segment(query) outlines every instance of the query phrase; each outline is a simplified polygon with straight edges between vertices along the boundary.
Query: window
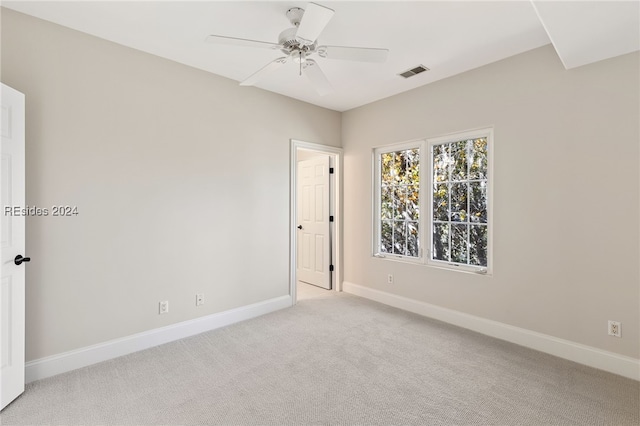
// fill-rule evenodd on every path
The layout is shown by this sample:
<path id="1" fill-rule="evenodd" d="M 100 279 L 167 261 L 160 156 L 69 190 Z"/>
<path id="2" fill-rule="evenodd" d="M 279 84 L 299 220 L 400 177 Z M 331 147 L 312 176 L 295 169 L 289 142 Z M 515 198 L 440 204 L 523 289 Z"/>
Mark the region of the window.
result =
<path id="1" fill-rule="evenodd" d="M 457 139 L 449 142 L 430 142 L 432 190 L 431 241 L 430 260 L 455 265 L 461 265 L 487 268 L 488 262 L 488 136 L 471 138 Z"/>
<path id="2" fill-rule="evenodd" d="M 396 146 L 376 149 L 374 153 L 375 165 L 375 192 L 376 202 L 375 213 L 374 254 L 378 257 L 399 258 L 444 267 L 485 273 L 491 269 L 491 163 L 492 129 L 485 129 Z M 424 176 L 421 183 L 421 162 Z M 427 255 L 423 257 L 423 245 Z"/>
<path id="3" fill-rule="evenodd" d="M 388 150 L 376 150 L 376 172 L 377 180 L 376 189 L 377 197 L 376 240 L 377 254 L 416 259 L 420 257 L 420 230 L 420 144 Z"/>

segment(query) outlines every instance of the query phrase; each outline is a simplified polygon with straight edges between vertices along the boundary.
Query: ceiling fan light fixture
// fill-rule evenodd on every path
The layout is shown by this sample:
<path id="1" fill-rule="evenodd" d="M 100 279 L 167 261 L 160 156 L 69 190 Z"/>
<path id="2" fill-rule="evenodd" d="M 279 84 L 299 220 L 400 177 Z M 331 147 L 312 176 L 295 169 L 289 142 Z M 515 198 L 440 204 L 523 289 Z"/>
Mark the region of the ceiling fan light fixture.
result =
<path id="1" fill-rule="evenodd" d="M 307 62 L 307 58 L 305 54 L 304 54 L 300 51 L 295 51 L 290 53 L 290 55 L 293 61 L 298 64 L 303 64 Z"/>

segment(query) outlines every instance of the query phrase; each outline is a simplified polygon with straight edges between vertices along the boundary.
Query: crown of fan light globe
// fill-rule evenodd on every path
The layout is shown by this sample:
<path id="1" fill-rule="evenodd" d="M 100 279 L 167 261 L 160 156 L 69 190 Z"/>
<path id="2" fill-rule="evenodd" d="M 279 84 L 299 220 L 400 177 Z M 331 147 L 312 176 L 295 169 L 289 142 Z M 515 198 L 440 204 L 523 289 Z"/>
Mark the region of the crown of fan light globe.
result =
<path id="1" fill-rule="evenodd" d="M 290 54 L 291 59 L 297 64 L 302 64 L 306 63 L 307 60 L 306 55 L 304 55 L 301 51 L 297 50 L 299 51 L 292 51 Z"/>

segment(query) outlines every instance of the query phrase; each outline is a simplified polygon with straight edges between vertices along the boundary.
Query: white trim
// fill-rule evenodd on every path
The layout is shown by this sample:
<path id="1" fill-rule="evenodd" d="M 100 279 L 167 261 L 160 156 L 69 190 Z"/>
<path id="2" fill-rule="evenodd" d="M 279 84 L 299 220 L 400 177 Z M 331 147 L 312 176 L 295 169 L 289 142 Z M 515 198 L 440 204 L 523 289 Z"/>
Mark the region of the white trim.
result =
<path id="1" fill-rule="evenodd" d="M 290 296 L 286 295 L 245 306 L 152 330 L 78 349 L 28 362 L 25 371 L 27 383 L 56 375 L 139 351 L 226 326 L 292 306 Z"/>
<path id="2" fill-rule="evenodd" d="M 341 148 L 291 139 L 290 144 L 290 288 L 291 304 L 295 305 L 297 298 L 296 286 L 297 282 L 296 272 L 297 234 L 295 230 L 297 217 L 297 155 L 298 149 L 307 150 L 329 154 L 334 161 L 332 165 L 334 169 L 334 193 L 330 196 L 333 207 L 335 239 L 333 258 L 334 269 L 332 282 L 334 291 L 343 291 L 341 286 L 342 280 L 342 161 L 343 149 Z"/>
<path id="3" fill-rule="evenodd" d="M 343 290 L 348 293 L 369 299 L 391 306 L 458 326 L 562 358 L 629 378 L 640 381 L 640 360 L 548 335 L 449 309 L 366 287 L 346 281 L 343 284 Z"/>

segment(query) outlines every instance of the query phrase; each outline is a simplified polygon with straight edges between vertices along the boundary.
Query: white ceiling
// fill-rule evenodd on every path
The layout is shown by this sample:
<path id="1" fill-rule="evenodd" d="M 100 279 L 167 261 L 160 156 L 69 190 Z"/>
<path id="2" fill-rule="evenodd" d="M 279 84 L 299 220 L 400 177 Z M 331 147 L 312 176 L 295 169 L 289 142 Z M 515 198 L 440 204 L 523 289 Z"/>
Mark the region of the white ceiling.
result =
<path id="1" fill-rule="evenodd" d="M 386 48 L 390 51 L 387 63 L 377 64 L 333 60 L 315 57 L 335 89 L 331 94 L 319 96 L 304 76 L 299 76 L 296 64 L 290 63 L 261 80 L 257 87 L 338 111 L 343 111 L 451 76 L 552 42 L 565 66 L 571 68 L 640 49 L 640 1 L 566 2 L 542 1 L 407 1 L 316 1 L 335 10 L 335 14 L 320 37 L 319 44 Z M 3 6 L 124 45 L 239 81 L 243 80 L 282 54 L 278 51 L 204 43 L 206 35 L 215 34 L 277 43 L 278 33 L 291 26 L 284 13 L 291 7 L 305 7 L 305 1 L 173 1 L 104 2 L 90 1 L 2 1 Z M 406 80 L 396 74 L 420 64 L 431 70 Z"/>
<path id="2" fill-rule="evenodd" d="M 621 2 L 604 1 L 580 2 L 554 1 L 533 1 L 534 6 L 549 36 L 565 67 L 569 69 L 639 50 L 640 50 L 640 2 L 636 1 Z"/>

